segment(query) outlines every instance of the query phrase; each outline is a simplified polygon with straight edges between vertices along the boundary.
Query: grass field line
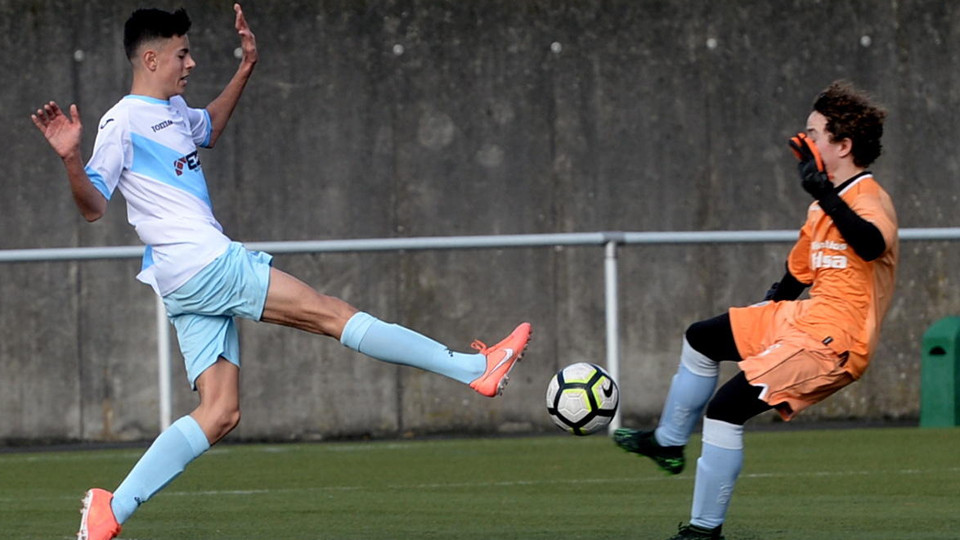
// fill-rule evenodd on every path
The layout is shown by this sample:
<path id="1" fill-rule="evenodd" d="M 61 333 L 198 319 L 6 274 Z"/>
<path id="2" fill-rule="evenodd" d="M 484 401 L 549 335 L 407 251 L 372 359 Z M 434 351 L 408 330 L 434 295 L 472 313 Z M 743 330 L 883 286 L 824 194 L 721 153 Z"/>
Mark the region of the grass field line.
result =
<path id="1" fill-rule="evenodd" d="M 396 483 L 379 486 L 351 485 L 269 489 L 224 490 L 172 490 L 163 492 L 164 496 L 184 497 L 189 496 L 240 496 L 359 491 L 367 489 L 417 490 L 422 489 L 473 489 L 553 485 L 586 485 L 660 481 L 693 481 L 693 475 L 677 476 L 655 475 L 632 477 L 580 479 L 520 480 L 481 482 L 462 482 Z M 886 476 L 930 474 L 944 475 L 960 473 L 960 467 L 935 469 L 919 469 L 915 468 L 892 470 L 813 471 L 790 473 L 748 473 L 740 475 L 740 479 L 770 479 L 863 476 Z M 63 495 L 55 497 L 31 497 L 40 500 L 61 500 L 78 498 L 80 495 Z M 22 498 L 0 497 L 0 505 L 24 499 Z"/>
<path id="2" fill-rule="evenodd" d="M 113 461 L 120 459 L 135 460 L 144 454 L 146 447 L 116 451 L 100 451 L 92 450 L 42 453 L 38 454 L 11 452 L 7 454 L 0 454 L 0 463 L 28 463 L 86 461 L 99 460 Z M 354 453 L 359 451 L 406 450 L 417 450 L 422 448 L 422 443 L 413 442 L 401 443 L 383 443 L 375 445 L 367 444 L 332 444 L 318 451 L 322 452 L 339 453 L 345 452 Z M 258 453 L 277 454 L 301 451 L 299 447 L 295 445 L 285 446 L 270 445 L 255 449 Z M 227 446 L 220 448 L 212 448 L 204 454 L 209 455 L 225 455 L 233 453 L 238 450 L 245 451 L 250 450 L 244 446 L 233 447 Z"/>
<path id="3" fill-rule="evenodd" d="M 662 481 L 676 481 L 693 480 L 693 476 L 676 476 L 656 475 L 654 476 L 583 479 L 560 479 L 528 481 L 524 480 L 510 481 L 486 482 L 444 483 L 395 484 L 386 486 L 392 489 L 429 489 L 462 488 L 504 487 L 531 485 L 584 485 Z M 894 471 L 817 471 L 793 473 L 755 473 L 741 474 L 739 478 L 756 478 L 760 479 L 777 478 L 864 476 L 891 475 L 909 475 L 935 473 L 939 475 L 945 472 L 960 473 L 960 466 L 951 468 L 934 470 L 912 469 L 902 469 Z"/>

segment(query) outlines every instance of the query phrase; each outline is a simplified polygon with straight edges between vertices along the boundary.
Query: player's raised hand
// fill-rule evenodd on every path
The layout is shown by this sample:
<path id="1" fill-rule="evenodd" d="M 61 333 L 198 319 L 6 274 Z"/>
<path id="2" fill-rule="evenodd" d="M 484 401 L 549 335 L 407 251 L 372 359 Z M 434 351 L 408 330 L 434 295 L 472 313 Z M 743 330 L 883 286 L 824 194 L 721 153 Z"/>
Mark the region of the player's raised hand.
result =
<path id="1" fill-rule="evenodd" d="M 258 57 L 256 43 L 256 39 L 245 18 L 241 7 L 238 3 L 234 3 L 234 10 L 236 15 L 235 20 L 235 27 L 240 37 L 241 41 L 242 61 L 252 64 L 256 64 Z"/>
<path id="2" fill-rule="evenodd" d="M 815 198 L 819 200 L 824 195 L 833 191 L 834 187 L 827 174 L 823 160 L 816 145 L 805 133 L 801 132 L 789 140 L 789 145 L 795 156 L 799 161 L 798 166 L 802 187 Z"/>
<path id="3" fill-rule="evenodd" d="M 56 153 L 63 159 L 79 152 L 82 130 L 82 126 L 76 104 L 70 106 L 70 116 L 66 115 L 55 102 L 51 101 L 31 115 L 31 119 L 36 127 L 40 130 Z"/>

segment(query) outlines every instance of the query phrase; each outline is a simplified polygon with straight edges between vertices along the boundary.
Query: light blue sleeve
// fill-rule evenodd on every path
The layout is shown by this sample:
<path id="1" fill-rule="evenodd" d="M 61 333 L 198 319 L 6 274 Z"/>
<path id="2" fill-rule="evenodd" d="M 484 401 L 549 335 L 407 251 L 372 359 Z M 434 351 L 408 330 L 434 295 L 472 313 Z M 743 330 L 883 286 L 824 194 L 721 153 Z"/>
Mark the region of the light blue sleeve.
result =
<path id="1" fill-rule="evenodd" d="M 125 115 L 116 109 L 111 109 L 101 119 L 92 155 L 85 167 L 85 172 L 92 183 L 108 201 L 119 182 L 122 173 L 129 161 L 129 137 Z"/>

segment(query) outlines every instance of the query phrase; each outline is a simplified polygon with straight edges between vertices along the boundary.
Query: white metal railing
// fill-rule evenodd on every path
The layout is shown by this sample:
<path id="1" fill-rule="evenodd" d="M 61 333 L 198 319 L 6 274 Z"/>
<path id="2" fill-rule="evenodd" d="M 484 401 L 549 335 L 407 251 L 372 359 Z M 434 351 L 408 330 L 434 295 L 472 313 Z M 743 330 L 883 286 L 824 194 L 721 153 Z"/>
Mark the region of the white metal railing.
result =
<path id="1" fill-rule="evenodd" d="M 793 242 L 799 231 L 793 230 L 748 231 L 603 232 L 507 235 L 394 238 L 339 240 L 252 242 L 244 244 L 249 248 L 274 254 L 287 253 L 317 253 L 425 250 L 518 248 L 568 246 L 604 246 L 604 289 L 606 337 L 606 367 L 613 378 L 619 381 L 620 365 L 619 350 L 618 261 L 618 246 L 623 245 L 644 244 L 648 245 L 712 243 L 760 243 Z M 140 258 L 143 253 L 143 246 L 120 246 L 113 247 L 51 248 L 0 250 L 0 263 L 98 260 L 107 259 Z M 169 327 L 162 299 L 156 297 L 158 348 L 159 409 L 161 430 L 170 426 L 172 397 L 170 384 L 171 362 Z M 899 230 L 900 240 L 946 241 L 960 240 L 960 227 L 954 228 L 915 228 Z M 611 431 L 621 425 L 619 411 L 609 426 Z"/>

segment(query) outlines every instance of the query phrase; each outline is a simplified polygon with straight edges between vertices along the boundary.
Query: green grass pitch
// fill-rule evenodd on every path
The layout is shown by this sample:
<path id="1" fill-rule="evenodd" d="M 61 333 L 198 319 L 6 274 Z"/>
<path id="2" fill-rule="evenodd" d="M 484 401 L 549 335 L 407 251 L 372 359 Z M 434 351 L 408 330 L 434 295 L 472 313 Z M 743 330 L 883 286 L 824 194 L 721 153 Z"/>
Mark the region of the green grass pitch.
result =
<path id="1" fill-rule="evenodd" d="M 129 520 L 121 537 L 126 540 L 199 539 L 605 539 L 664 540 L 688 517 L 699 439 L 688 446 L 688 469 L 674 478 L 660 473 L 650 461 L 620 451 L 603 434 L 581 438 L 559 435 L 534 437 L 255 445 L 231 444 L 213 448 Z M 746 432 L 746 459 L 724 531 L 729 540 L 960 539 L 960 429 L 885 428 L 881 429 L 789 429 Z M 81 493 L 91 485 L 114 489 L 143 449 L 0 453 L 0 539 L 74 539 Z"/>

